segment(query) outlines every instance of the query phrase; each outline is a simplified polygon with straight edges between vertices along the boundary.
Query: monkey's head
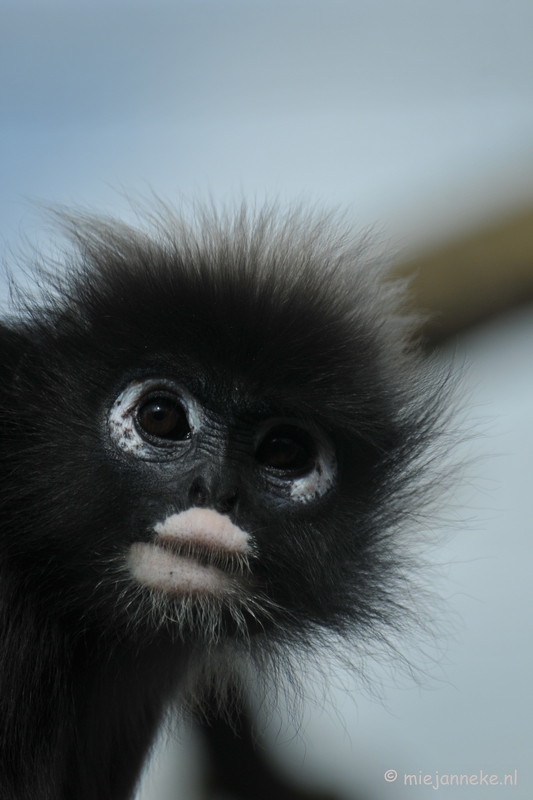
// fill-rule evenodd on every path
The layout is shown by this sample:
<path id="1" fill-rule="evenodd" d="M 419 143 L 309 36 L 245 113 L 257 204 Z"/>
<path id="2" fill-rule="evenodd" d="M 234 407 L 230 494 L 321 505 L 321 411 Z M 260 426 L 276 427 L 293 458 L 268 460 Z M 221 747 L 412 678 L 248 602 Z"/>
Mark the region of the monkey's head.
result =
<path id="1" fill-rule="evenodd" d="M 364 632 L 393 615 L 405 564 L 396 530 L 413 509 L 420 472 L 440 414 L 439 389 L 407 345 L 408 327 L 395 311 L 395 290 L 379 282 L 379 270 L 368 262 L 363 248 L 322 221 L 295 214 L 280 220 L 271 211 L 248 216 L 245 212 L 221 218 L 206 214 L 190 225 L 170 216 L 149 235 L 112 222 L 71 216 L 66 224 L 76 245 L 59 274 L 43 276 L 44 296 L 39 308 L 28 302 L 3 329 L 2 547 L 9 570 L 20 576 L 17 587 L 58 617 L 79 617 L 78 631 L 92 626 L 131 633 L 163 630 L 183 641 L 214 643 L 222 638 L 240 640 L 268 631 L 272 639 L 306 640 L 321 630 Z"/>

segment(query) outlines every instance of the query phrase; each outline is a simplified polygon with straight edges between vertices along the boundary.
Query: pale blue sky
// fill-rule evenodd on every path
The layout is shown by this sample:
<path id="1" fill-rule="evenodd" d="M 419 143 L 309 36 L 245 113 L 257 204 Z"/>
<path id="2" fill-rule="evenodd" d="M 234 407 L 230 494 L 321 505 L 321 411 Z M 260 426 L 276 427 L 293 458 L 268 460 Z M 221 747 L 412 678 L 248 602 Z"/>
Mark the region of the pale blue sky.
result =
<path id="1" fill-rule="evenodd" d="M 119 211 L 126 206 L 116 190 L 139 192 L 151 187 L 170 198 L 193 195 L 225 197 L 238 193 L 309 198 L 349 207 L 356 223 L 385 225 L 401 246 L 443 234 L 533 196 L 533 3 L 501 0 L 430 2 L 426 0 L 196 0 L 192 2 L 69 2 L 4 0 L 0 14 L 0 235 L 12 242 L 22 218 L 27 222 L 27 199 L 83 203 Z"/>

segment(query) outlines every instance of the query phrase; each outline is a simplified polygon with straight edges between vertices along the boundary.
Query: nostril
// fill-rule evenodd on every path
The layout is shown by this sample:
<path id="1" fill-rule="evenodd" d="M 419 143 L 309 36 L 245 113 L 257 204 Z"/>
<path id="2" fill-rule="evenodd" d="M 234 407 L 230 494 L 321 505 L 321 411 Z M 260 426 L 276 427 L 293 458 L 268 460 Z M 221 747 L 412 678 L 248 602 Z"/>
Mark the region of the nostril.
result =
<path id="1" fill-rule="evenodd" d="M 189 491 L 189 500 L 191 505 L 203 507 L 207 505 L 208 501 L 208 490 L 201 478 L 196 478 L 191 485 Z"/>
<path id="2" fill-rule="evenodd" d="M 219 499 L 218 506 L 219 510 L 224 512 L 228 512 L 232 511 L 235 507 L 238 499 L 238 494 L 236 490 L 230 492 L 223 496 Z"/>

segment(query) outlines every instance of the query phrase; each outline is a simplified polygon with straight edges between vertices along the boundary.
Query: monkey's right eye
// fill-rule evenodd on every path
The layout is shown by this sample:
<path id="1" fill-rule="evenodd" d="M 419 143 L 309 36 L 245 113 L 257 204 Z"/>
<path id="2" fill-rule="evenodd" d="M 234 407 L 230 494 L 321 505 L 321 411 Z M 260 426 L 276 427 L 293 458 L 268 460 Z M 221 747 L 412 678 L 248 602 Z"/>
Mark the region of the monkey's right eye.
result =
<path id="1" fill-rule="evenodd" d="M 108 422 L 111 438 L 118 447 L 126 453 L 141 460 L 157 462 L 162 459 L 181 457 L 184 451 L 184 443 L 202 428 L 204 415 L 201 405 L 186 387 L 164 377 L 160 377 L 133 380 L 118 396 L 109 411 Z"/>
<path id="2" fill-rule="evenodd" d="M 141 404 L 137 412 L 137 422 L 142 431 L 152 437 L 173 441 L 178 441 L 190 438 L 191 431 L 185 410 L 177 398 L 166 396 L 152 396 Z"/>

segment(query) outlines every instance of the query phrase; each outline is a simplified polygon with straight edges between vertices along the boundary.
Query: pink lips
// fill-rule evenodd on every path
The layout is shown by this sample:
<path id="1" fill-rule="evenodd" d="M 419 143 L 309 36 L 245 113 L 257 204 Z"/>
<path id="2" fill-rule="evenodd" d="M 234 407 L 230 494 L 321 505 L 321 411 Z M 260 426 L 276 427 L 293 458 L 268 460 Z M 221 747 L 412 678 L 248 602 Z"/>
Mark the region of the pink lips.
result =
<path id="1" fill-rule="evenodd" d="M 209 563 L 202 563 L 194 557 L 194 549 L 222 557 L 245 556 L 250 552 L 249 536 L 245 531 L 233 524 L 229 518 L 211 509 L 191 508 L 184 512 L 171 515 L 154 527 L 157 537 L 153 543 L 134 543 L 130 548 L 128 561 L 131 572 L 139 582 L 156 590 L 173 594 L 197 594 L 201 593 L 222 594 L 230 590 L 234 585 L 232 579 L 217 566 Z M 189 546 L 190 554 L 182 554 Z"/>

